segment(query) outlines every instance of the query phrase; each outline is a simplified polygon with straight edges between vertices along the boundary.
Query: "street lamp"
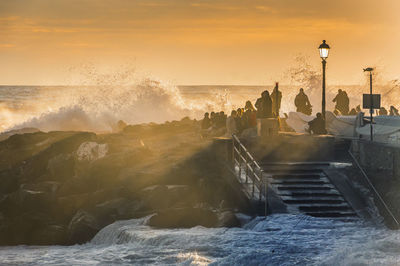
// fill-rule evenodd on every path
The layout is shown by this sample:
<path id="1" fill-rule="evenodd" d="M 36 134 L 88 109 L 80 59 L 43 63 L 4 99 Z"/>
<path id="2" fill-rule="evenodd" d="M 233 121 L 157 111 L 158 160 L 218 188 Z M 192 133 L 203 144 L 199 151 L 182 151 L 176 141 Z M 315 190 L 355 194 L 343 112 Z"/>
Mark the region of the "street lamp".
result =
<path id="1" fill-rule="evenodd" d="M 323 75 L 322 78 L 322 115 L 325 121 L 325 112 L 326 106 L 325 91 L 326 90 L 325 83 L 325 79 L 326 61 L 327 57 L 328 59 L 329 51 L 330 47 L 329 46 L 326 42 L 324 39 L 323 42 L 319 47 L 319 50 L 320 56 L 322 60 Z"/>

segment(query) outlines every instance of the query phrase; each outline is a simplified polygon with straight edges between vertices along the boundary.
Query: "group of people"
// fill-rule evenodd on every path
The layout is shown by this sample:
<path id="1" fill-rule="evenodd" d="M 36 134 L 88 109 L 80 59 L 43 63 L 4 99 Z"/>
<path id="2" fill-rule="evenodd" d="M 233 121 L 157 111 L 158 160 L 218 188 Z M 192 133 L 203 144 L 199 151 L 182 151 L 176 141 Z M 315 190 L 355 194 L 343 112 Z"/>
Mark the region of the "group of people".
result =
<path id="1" fill-rule="evenodd" d="M 260 98 L 256 99 L 255 108 L 250 101 L 247 101 L 244 108 L 240 108 L 232 111 L 229 117 L 222 111 L 218 112 L 205 113 L 201 127 L 204 135 L 213 135 L 213 136 L 226 134 L 241 133 L 247 129 L 257 127 L 257 119 L 274 118 L 279 118 L 279 114 L 281 106 L 282 93 L 278 88 L 278 82 L 270 95 L 268 90 L 263 91 Z M 349 106 L 350 100 L 345 90 L 339 89 L 337 94 L 333 101 L 335 105 L 334 115 L 357 115 L 361 110 L 360 104 L 350 110 Z M 296 107 L 296 111 L 308 115 L 312 115 L 312 106 L 302 87 L 296 96 L 294 102 Z M 309 122 L 309 132 L 313 134 L 326 134 L 325 121 L 321 113 L 317 113 L 315 119 Z M 384 115 L 399 116 L 399 111 L 394 106 L 390 106 L 389 112 L 383 106 L 378 112 L 379 115 Z"/>
<path id="2" fill-rule="evenodd" d="M 244 130 L 257 127 L 257 119 L 271 118 L 278 117 L 281 104 L 282 94 L 278 89 L 278 85 L 277 83 L 271 95 L 268 90 L 262 92 L 261 97 L 257 99 L 254 107 L 250 100 L 246 102 L 244 108 L 240 108 L 231 111 L 231 114 L 228 118 L 222 111 L 218 113 L 211 112 L 211 116 L 209 113 L 205 113 L 201 126 L 203 136 L 218 135 L 222 135 L 222 129 L 226 129 L 226 134 L 241 134 Z"/>
<path id="3" fill-rule="evenodd" d="M 389 112 L 387 111 L 385 107 L 381 107 L 378 112 L 378 115 L 384 115 L 395 116 L 399 116 L 399 110 L 393 106 L 390 106 L 389 111 Z"/>
<path id="4" fill-rule="evenodd" d="M 239 108 L 236 110 L 232 110 L 231 114 L 228 118 L 223 111 L 217 113 L 211 112 L 211 116 L 206 112 L 202 121 L 201 127 L 203 131 L 203 135 L 223 135 L 227 130 L 232 133 L 240 133 L 247 129 L 256 127 L 257 112 L 250 101 L 247 101 L 244 108 Z"/>

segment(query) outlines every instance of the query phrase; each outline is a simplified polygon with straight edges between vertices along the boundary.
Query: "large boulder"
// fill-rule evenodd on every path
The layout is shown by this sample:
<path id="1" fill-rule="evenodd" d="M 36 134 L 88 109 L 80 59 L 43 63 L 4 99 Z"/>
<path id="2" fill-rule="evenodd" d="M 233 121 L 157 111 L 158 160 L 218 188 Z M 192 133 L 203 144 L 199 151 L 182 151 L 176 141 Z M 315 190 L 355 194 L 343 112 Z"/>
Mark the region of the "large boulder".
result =
<path id="1" fill-rule="evenodd" d="M 51 194 L 44 191 L 36 190 L 32 190 L 21 188 L 16 191 L 5 196 L 0 199 L 0 210 L 7 214 L 17 214 L 24 211 L 28 211 L 37 210 L 41 211 L 44 210 L 48 210 L 52 208 L 54 202 Z"/>
<path id="2" fill-rule="evenodd" d="M 97 218 L 93 215 L 85 211 L 79 210 L 73 217 L 70 222 L 68 226 L 68 242 L 72 244 L 82 244 L 91 240 L 102 227 Z"/>
<path id="3" fill-rule="evenodd" d="M 72 155 L 70 154 L 62 154 L 64 153 L 56 155 L 48 160 L 47 169 L 47 173 L 50 177 L 50 179 L 55 180 L 66 180 L 74 176 L 74 169 L 75 161 Z"/>
<path id="4" fill-rule="evenodd" d="M 151 217 L 148 221 L 148 225 L 158 228 L 190 228 L 195 226 L 214 227 L 217 225 L 217 215 L 212 210 L 199 208 L 177 208 L 173 209 L 169 209 L 161 211 Z"/>
<path id="5" fill-rule="evenodd" d="M 67 238 L 66 240 L 67 232 L 65 226 L 59 225 L 46 225 L 33 231 L 30 238 L 30 242 L 35 245 L 62 245 L 67 244 Z"/>
<path id="6" fill-rule="evenodd" d="M 241 226 L 241 222 L 240 221 L 232 211 L 223 211 L 225 212 L 218 213 L 218 218 L 217 227 L 239 227 Z"/>
<path id="7" fill-rule="evenodd" d="M 188 207 L 194 204 L 193 196 L 195 196 L 193 191 L 189 186 L 185 185 L 156 185 L 144 188 L 141 192 L 141 197 L 144 203 L 144 207 L 148 210 L 154 210 L 177 207 Z"/>

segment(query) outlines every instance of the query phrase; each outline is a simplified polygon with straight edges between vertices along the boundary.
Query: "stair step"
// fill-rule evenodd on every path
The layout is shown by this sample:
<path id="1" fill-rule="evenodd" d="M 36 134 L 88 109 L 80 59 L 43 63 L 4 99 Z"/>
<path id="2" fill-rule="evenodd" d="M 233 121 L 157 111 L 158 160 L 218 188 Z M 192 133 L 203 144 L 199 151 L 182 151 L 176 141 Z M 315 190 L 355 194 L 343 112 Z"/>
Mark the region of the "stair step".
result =
<path id="1" fill-rule="evenodd" d="M 321 169 L 295 169 L 291 168 L 285 169 L 279 168 L 273 169 L 275 168 L 270 168 L 261 166 L 264 171 L 264 172 L 274 174 L 318 174 L 323 173 L 323 170 Z"/>
<path id="2" fill-rule="evenodd" d="M 325 217 L 329 218 L 338 217 L 356 217 L 357 215 L 353 212 L 307 212 L 304 214 L 309 215 L 315 217 Z"/>
<path id="3" fill-rule="evenodd" d="M 288 196 L 301 198 L 310 197 L 328 197 L 326 198 L 333 197 L 337 197 L 342 198 L 342 196 L 336 191 L 324 191 L 320 192 L 314 191 L 313 192 L 307 191 L 297 191 L 293 192 L 285 191 L 280 191 L 282 192 L 278 194 L 281 196 Z"/>
<path id="4" fill-rule="evenodd" d="M 310 198 L 312 199 L 283 199 L 283 202 L 289 204 L 340 204 L 345 202 L 344 200 L 336 199 L 316 199 Z"/>
<path id="5" fill-rule="evenodd" d="M 312 180 L 294 179 L 295 180 L 289 179 L 291 180 L 275 180 L 269 184 L 276 185 L 321 185 L 330 184 L 329 182 L 322 180 Z"/>
<path id="6" fill-rule="evenodd" d="M 279 190 L 287 190 L 291 191 L 296 190 L 296 191 L 300 190 L 309 191 L 325 191 L 334 190 L 334 188 L 329 186 L 290 186 L 284 185 L 286 186 L 277 186 L 275 187 Z"/>
<path id="7" fill-rule="evenodd" d="M 309 212 L 319 212 L 336 211 L 348 211 L 352 209 L 347 205 L 330 206 L 324 205 L 316 205 L 314 206 L 300 206 L 298 207 L 300 211 Z"/>
<path id="8" fill-rule="evenodd" d="M 325 176 L 317 174 L 316 174 L 272 174 L 272 178 L 275 179 L 303 179 L 301 180 L 310 179 L 316 179 L 318 180 Z"/>

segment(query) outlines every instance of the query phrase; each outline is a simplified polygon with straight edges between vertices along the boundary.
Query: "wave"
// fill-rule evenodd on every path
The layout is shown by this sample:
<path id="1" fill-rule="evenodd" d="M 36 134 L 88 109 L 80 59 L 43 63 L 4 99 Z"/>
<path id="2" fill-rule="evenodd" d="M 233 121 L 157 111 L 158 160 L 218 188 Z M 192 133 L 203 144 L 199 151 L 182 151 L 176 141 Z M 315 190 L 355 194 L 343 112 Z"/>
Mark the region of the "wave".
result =
<path id="1" fill-rule="evenodd" d="M 228 111 L 232 106 L 227 99 L 227 92 L 215 93 L 208 97 L 200 99 L 188 99 L 183 97 L 178 87 L 165 84 L 155 80 L 145 79 L 134 85 L 108 85 L 77 87 L 58 89 L 58 94 L 50 90 L 40 92 L 44 101 L 38 101 L 26 103 L 26 110 L 7 110 L 9 115 L 4 123 L 6 131 L 24 128 L 36 128 L 43 131 L 66 130 L 72 130 L 102 132 L 111 131 L 116 123 L 121 119 L 129 124 L 137 124 L 153 122 L 158 123 L 174 120 L 179 120 L 186 116 L 197 119 L 202 118 L 204 112 L 208 110 L 221 110 Z"/>

